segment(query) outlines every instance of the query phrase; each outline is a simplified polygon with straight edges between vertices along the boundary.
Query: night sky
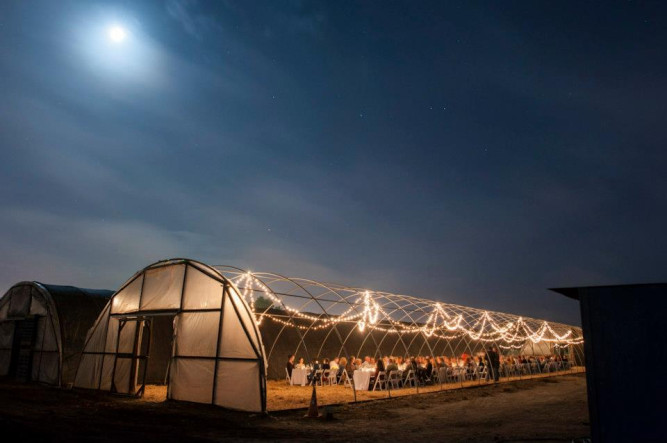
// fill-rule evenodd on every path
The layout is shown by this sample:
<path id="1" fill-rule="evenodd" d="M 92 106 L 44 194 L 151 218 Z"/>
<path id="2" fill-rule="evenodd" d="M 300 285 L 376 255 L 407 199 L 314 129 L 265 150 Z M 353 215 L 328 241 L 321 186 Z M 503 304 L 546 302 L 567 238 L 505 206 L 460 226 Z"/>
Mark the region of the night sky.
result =
<path id="1" fill-rule="evenodd" d="M 579 325 L 578 303 L 546 290 L 550 287 L 667 281 L 667 86 L 667 5 L 663 2 L 566 2 L 220 1 L 170 0 L 165 2 L 27 1 L 0 1 L 0 292 L 21 280 L 115 289 L 139 269 L 162 258 L 182 257 L 401 293 Z M 106 34 L 113 23 L 127 28 L 127 39 L 112 43 Z"/>

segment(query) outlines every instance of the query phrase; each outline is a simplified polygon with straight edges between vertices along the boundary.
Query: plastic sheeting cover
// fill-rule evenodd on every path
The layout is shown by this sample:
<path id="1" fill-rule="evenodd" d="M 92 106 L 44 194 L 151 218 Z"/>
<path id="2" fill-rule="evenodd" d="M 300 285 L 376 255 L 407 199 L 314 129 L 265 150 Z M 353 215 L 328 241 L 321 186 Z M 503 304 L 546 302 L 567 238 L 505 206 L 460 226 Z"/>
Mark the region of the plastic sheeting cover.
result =
<path id="1" fill-rule="evenodd" d="M 116 318 L 108 316 L 106 320 L 108 323 L 106 332 L 101 326 L 103 325 L 98 326 L 98 330 L 100 334 L 106 334 L 106 338 L 104 350 L 106 352 L 111 352 L 115 354 L 118 337 L 118 330 L 120 321 Z M 85 350 L 89 352 L 99 352 L 100 349 L 93 347 L 90 342 L 89 345 Z M 97 341 L 94 343 L 98 343 Z"/>
<path id="2" fill-rule="evenodd" d="M 4 321 L 0 323 L 0 349 L 10 349 L 12 348 L 15 323 L 14 321 Z"/>
<path id="3" fill-rule="evenodd" d="M 10 361 L 11 355 L 11 351 L 7 350 L 0 350 L 0 376 L 4 376 L 8 374 L 9 370 Z"/>
<path id="4" fill-rule="evenodd" d="M 194 356 L 215 357 L 220 315 L 220 312 L 196 312 L 194 313 L 182 313 L 176 316 L 174 326 L 176 350 L 176 355 L 181 356 Z"/>
<path id="5" fill-rule="evenodd" d="M 231 297 L 236 305 L 239 317 L 244 324 L 255 347 L 259 351 L 260 345 L 258 338 L 255 327 L 255 322 L 248 312 L 244 307 L 243 303 L 240 298 L 234 289 L 229 291 Z"/>
<path id="6" fill-rule="evenodd" d="M 187 267 L 187 276 L 185 280 L 185 288 L 183 305 L 183 309 L 218 309 L 221 305 L 223 286 L 220 282 L 213 279 L 203 273 L 192 266 Z"/>
<path id="7" fill-rule="evenodd" d="M 102 355 L 98 355 L 84 354 L 81 359 L 80 366 L 75 379 L 75 386 L 90 389 L 96 389 L 98 386 L 98 374 L 100 373 L 102 360 Z"/>
<path id="8" fill-rule="evenodd" d="M 53 324 L 51 317 L 43 317 L 38 320 L 36 341 L 35 346 L 35 350 L 54 351 L 58 351 L 58 347 Z"/>
<path id="9" fill-rule="evenodd" d="M 126 321 L 120 332 L 118 348 L 118 353 L 132 353 L 134 350 L 136 335 L 138 321 Z"/>
<path id="10" fill-rule="evenodd" d="M 32 315 L 36 315 L 43 316 L 47 315 L 47 310 L 43 303 L 40 299 L 42 298 L 33 296 L 29 314 Z"/>
<path id="11" fill-rule="evenodd" d="M 256 411 L 261 410 L 261 398 L 259 376 L 259 366 L 258 362 L 229 361 L 219 361 L 217 373 L 216 397 L 215 404 L 225 407 L 246 411 Z"/>
<path id="12" fill-rule="evenodd" d="M 29 307 L 31 300 L 31 287 L 27 285 L 21 285 L 13 289 L 10 295 L 9 317 L 24 317 L 28 315 L 29 311 Z"/>
<path id="13" fill-rule="evenodd" d="M 225 301 L 222 328 L 222 339 L 220 345 L 220 356 L 231 358 L 257 358 L 257 354 L 254 350 L 244 330 L 240 320 L 235 311 L 234 306 L 232 306 L 232 298 L 227 297 Z M 253 331 L 249 329 L 248 334 L 252 337 Z"/>
<path id="14" fill-rule="evenodd" d="M 118 393 L 129 393 L 131 361 L 131 359 L 127 358 L 117 358 L 116 362 L 114 378 L 114 384 Z"/>
<path id="15" fill-rule="evenodd" d="M 101 377 L 100 382 L 100 389 L 105 390 L 111 390 L 111 379 L 113 371 L 113 367 L 115 358 L 115 355 L 105 355 L 103 360 L 103 364 Z"/>
<path id="16" fill-rule="evenodd" d="M 179 309 L 183 284 L 185 264 L 162 267 L 156 269 L 146 270 L 144 277 L 144 283 L 141 298 L 141 310 L 154 310 Z"/>
<path id="17" fill-rule="evenodd" d="M 114 296 L 112 300 L 112 314 L 134 312 L 138 310 L 139 306 L 139 301 L 143 279 L 143 274 L 141 274 L 123 289 Z"/>
<path id="18" fill-rule="evenodd" d="M 59 353 L 55 352 L 42 352 L 40 353 L 35 353 L 33 357 L 33 370 L 32 379 L 49 384 L 58 384 Z"/>
<path id="19" fill-rule="evenodd" d="M 107 323 L 109 320 L 108 312 L 109 313 L 110 306 L 108 304 L 99 317 L 100 321 L 89 330 L 87 334 L 86 347 L 89 352 L 100 352 L 104 350 L 106 338 L 105 334 L 107 333 Z"/>
<path id="20" fill-rule="evenodd" d="M 177 359 L 172 370 L 170 380 L 170 398 L 177 400 L 188 401 L 202 403 L 212 403 L 214 360 L 184 359 Z"/>

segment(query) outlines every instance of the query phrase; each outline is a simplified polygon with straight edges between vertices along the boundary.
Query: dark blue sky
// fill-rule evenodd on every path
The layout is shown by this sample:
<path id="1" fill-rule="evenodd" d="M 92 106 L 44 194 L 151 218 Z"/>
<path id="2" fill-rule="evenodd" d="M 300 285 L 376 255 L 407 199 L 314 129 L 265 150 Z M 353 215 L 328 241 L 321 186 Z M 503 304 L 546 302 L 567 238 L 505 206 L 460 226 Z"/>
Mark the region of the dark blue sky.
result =
<path id="1" fill-rule="evenodd" d="M 661 2 L 560 2 L 222 1 L 110 2 L 0 1 L 0 290 L 22 279 L 114 289 L 138 269 L 156 260 L 178 256 L 395 292 L 578 324 L 578 305 L 545 289 L 560 286 L 666 281 L 667 211 L 667 74 L 665 5 Z M 106 30 L 112 22 L 128 27 L 130 37 L 118 46 L 107 41 Z"/>

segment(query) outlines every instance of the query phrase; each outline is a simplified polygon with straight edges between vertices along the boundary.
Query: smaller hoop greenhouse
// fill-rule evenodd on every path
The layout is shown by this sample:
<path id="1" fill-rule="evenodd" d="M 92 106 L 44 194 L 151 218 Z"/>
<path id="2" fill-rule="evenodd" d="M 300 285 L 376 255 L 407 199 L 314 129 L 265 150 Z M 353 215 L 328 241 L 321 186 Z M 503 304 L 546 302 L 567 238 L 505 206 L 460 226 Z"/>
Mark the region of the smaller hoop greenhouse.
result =
<path id="1" fill-rule="evenodd" d="M 30 380 L 58 386 L 63 386 L 73 382 L 87 332 L 114 292 L 106 290 L 85 289 L 68 286 L 62 286 L 23 281 L 12 286 L 0 300 L 0 375 L 23 380 Z"/>
<path id="2" fill-rule="evenodd" d="M 210 403 L 233 409 L 257 412 L 266 410 L 265 365 L 263 344 L 252 312 L 233 284 L 215 269 L 196 261 L 185 259 L 173 259 L 155 263 L 137 272 L 115 293 L 89 333 L 75 381 L 75 387 L 104 390 L 127 395 L 142 395 L 147 384 L 167 385 L 167 398 L 200 403 Z"/>

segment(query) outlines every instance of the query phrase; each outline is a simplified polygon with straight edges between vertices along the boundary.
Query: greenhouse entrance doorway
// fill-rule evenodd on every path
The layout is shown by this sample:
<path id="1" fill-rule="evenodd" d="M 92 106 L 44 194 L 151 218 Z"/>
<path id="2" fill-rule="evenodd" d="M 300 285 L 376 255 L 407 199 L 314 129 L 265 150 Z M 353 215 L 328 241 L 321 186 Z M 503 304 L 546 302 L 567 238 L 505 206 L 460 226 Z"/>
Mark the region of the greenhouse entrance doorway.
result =
<path id="1" fill-rule="evenodd" d="M 130 318 L 120 318 L 118 330 L 118 348 L 116 352 L 116 361 L 113 368 L 111 392 L 138 397 L 143 396 L 147 386 L 158 385 L 159 396 L 166 398 L 166 386 L 168 382 L 174 335 L 174 329 L 173 324 L 175 315 L 156 315 Z"/>
<path id="2" fill-rule="evenodd" d="M 9 376 L 14 379 L 22 381 L 29 381 L 31 377 L 33 356 L 33 351 L 37 334 L 37 317 L 14 321 L 14 333 L 9 370 Z"/>

